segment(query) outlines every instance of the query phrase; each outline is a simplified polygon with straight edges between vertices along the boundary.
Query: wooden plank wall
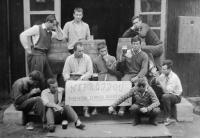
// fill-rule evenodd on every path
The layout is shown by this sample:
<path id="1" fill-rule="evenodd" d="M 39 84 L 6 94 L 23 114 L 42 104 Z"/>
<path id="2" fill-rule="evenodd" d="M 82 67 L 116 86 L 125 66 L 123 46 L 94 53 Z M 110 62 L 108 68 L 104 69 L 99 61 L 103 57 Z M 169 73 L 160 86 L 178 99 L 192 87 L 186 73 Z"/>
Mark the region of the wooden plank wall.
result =
<path id="1" fill-rule="evenodd" d="M 200 1 L 198 0 L 168 0 L 168 5 L 167 26 L 167 41 L 166 54 L 166 58 L 169 59 L 173 60 L 174 64 L 173 70 L 177 73 L 181 80 L 183 87 L 183 96 L 190 97 L 195 97 L 200 96 L 200 54 L 190 54 L 184 53 L 186 54 L 180 54 L 176 53 L 177 41 L 177 28 L 178 30 L 177 21 L 178 21 L 177 17 L 180 16 L 200 16 Z M 200 44 L 198 44 L 199 46 L 200 48 Z"/>

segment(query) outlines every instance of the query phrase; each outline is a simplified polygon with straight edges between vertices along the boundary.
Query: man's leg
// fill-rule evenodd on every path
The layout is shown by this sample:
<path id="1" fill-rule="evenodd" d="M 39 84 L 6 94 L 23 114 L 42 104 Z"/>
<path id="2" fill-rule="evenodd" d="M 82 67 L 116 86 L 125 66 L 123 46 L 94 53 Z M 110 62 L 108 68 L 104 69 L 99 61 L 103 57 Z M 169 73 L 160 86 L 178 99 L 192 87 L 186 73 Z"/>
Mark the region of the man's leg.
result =
<path id="1" fill-rule="evenodd" d="M 149 116 L 149 120 L 150 124 L 157 126 L 158 125 L 156 121 L 156 119 L 160 111 L 160 108 L 155 108 L 153 109 L 149 112 L 146 114 Z"/>
<path id="2" fill-rule="evenodd" d="M 133 126 L 134 126 L 140 123 L 141 122 L 140 115 L 141 114 L 140 110 L 140 106 L 136 104 L 133 104 L 129 109 L 134 118 L 133 122 Z"/>
<path id="3" fill-rule="evenodd" d="M 51 107 L 46 107 L 46 114 L 47 124 L 47 128 L 49 132 L 54 132 L 55 128 L 56 128 L 55 125 L 55 117 L 56 117 L 54 109 Z"/>
<path id="4" fill-rule="evenodd" d="M 165 125 L 169 125 L 170 123 L 170 118 L 171 106 L 177 104 L 175 103 L 180 103 L 181 99 L 181 97 L 176 95 L 170 94 L 165 94 L 162 96 L 163 102 L 163 106 L 166 117 L 166 121 L 164 123 Z"/>

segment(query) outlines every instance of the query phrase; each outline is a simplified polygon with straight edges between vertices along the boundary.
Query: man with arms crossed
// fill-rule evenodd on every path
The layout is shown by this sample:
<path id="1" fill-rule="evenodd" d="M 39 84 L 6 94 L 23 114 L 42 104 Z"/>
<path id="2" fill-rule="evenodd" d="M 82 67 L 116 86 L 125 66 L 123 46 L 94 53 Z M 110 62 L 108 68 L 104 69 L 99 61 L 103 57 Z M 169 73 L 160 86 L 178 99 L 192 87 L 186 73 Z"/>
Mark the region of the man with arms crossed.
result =
<path id="1" fill-rule="evenodd" d="M 133 84 L 139 78 L 143 78 L 143 77 L 147 78 L 145 76 L 147 72 L 148 64 L 148 55 L 144 52 L 141 49 L 141 39 L 137 36 L 131 39 L 131 45 L 130 50 L 128 50 L 126 54 L 121 56 L 121 61 L 118 66 L 120 68 L 125 68 L 125 74 L 121 81 L 131 81 Z M 118 115 L 123 116 L 125 110 L 125 106 L 121 106 L 119 110 Z"/>
<path id="2" fill-rule="evenodd" d="M 181 102 L 182 87 L 179 77 L 172 71 L 172 67 L 173 63 L 171 60 L 164 60 L 162 66 L 162 74 L 156 78 L 154 79 L 154 83 L 158 85 L 156 85 L 152 86 L 155 91 L 158 98 L 163 106 L 164 111 L 166 116 L 166 118 L 164 122 L 165 125 L 169 125 L 170 123 L 170 118 L 171 106 Z"/>
<path id="3" fill-rule="evenodd" d="M 98 81 L 117 81 L 117 78 L 115 73 L 116 71 L 114 65 L 116 62 L 116 61 L 115 57 L 112 56 L 108 54 L 107 47 L 106 43 L 102 42 L 103 43 L 99 43 L 98 46 L 99 56 L 94 59 L 93 62 L 93 71 L 94 73 L 98 73 L 99 74 L 98 77 Z M 95 108 L 92 113 L 92 115 L 98 114 L 97 113 L 97 109 Z M 116 113 L 117 112 L 113 113 L 116 114 Z"/>
<path id="4" fill-rule="evenodd" d="M 126 31 L 123 35 L 123 37 L 135 37 L 137 35 L 143 39 L 146 39 L 144 40 L 146 44 L 147 45 L 142 45 L 141 49 L 148 54 L 150 60 L 156 65 L 157 69 L 161 72 L 162 69 L 161 64 L 161 56 L 164 50 L 164 46 L 162 42 L 161 42 L 156 34 L 147 24 L 143 23 L 139 16 L 134 16 L 132 19 L 133 26 Z"/>
<path id="5" fill-rule="evenodd" d="M 76 42 L 74 46 L 74 54 L 73 54 L 66 58 L 65 64 L 63 69 L 63 73 L 64 81 L 74 80 L 77 81 L 89 81 L 89 79 L 93 73 L 92 61 L 90 57 L 86 54 L 83 53 L 83 50 L 84 48 L 81 42 Z M 84 112 L 84 116 L 86 117 L 90 117 L 90 114 L 88 112 L 88 107 L 85 107 L 83 108 Z"/>
<path id="6" fill-rule="evenodd" d="M 141 122 L 141 118 L 140 117 L 144 115 L 149 116 L 149 120 L 150 124 L 157 126 L 156 118 L 161 110 L 158 108 L 159 104 L 159 100 L 158 100 L 156 95 L 153 89 L 149 86 L 144 78 L 139 78 L 138 80 L 137 78 L 135 85 L 130 91 L 130 92 L 124 95 L 117 100 L 114 104 L 109 107 L 109 113 L 112 113 L 116 107 L 127 99 L 132 96 L 135 98 L 135 102 L 130 108 L 131 113 L 133 116 L 134 117 L 133 126 L 135 126 Z"/>
<path id="7" fill-rule="evenodd" d="M 59 89 L 56 80 L 53 78 L 51 78 L 47 80 L 47 83 L 49 88 L 42 91 L 42 92 L 41 96 L 45 106 L 46 106 L 47 109 L 46 110 L 47 128 L 49 131 L 50 132 L 54 132 L 55 130 L 55 123 L 60 123 L 64 120 L 66 119 L 70 119 L 75 122 L 75 127 L 79 129 L 82 129 L 86 126 L 82 124 L 75 111 L 68 105 L 64 105 L 63 103 L 64 101 L 62 100 L 64 93 L 64 89 L 60 87 Z"/>
<path id="8" fill-rule="evenodd" d="M 81 8 L 75 8 L 74 10 L 73 17 L 74 15 L 74 20 L 66 23 L 63 29 L 63 33 L 65 38 L 67 39 L 68 43 L 68 49 L 70 54 L 73 54 L 73 48 L 74 44 L 80 40 L 88 40 L 90 36 L 90 30 L 88 24 L 84 22 L 81 20 L 83 16 L 83 9 Z"/>

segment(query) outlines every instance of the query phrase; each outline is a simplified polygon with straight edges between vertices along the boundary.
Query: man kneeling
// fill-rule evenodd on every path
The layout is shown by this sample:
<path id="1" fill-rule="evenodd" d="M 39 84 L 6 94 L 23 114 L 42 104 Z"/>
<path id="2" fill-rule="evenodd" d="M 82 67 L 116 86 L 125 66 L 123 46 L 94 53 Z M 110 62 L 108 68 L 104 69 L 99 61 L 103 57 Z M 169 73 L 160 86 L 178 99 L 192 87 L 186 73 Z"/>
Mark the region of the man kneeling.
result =
<path id="1" fill-rule="evenodd" d="M 62 106 L 62 99 L 64 91 L 64 89 L 62 88 L 58 88 L 58 86 L 56 80 L 53 78 L 50 79 L 48 79 L 47 84 L 49 88 L 42 91 L 41 97 L 47 110 L 46 110 L 47 128 L 49 131 L 50 132 L 54 132 L 55 128 L 55 123 L 60 123 L 64 120 L 66 119 L 70 119 L 75 122 L 75 127 L 79 129 L 82 129 L 86 126 L 82 124 L 76 113 L 71 106 L 67 105 Z"/>
<path id="2" fill-rule="evenodd" d="M 136 82 L 134 87 L 130 90 L 130 92 L 124 95 L 117 100 L 114 104 L 109 107 L 109 113 L 112 113 L 117 106 L 132 96 L 135 98 L 135 102 L 130 108 L 131 113 L 133 116 L 134 117 L 133 126 L 135 126 L 141 122 L 141 121 L 140 117 L 144 115 L 150 117 L 149 120 L 150 124 L 157 126 L 156 117 L 157 117 L 160 110 L 158 107 L 160 103 L 153 89 L 149 86 L 144 78 L 139 78 Z"/>

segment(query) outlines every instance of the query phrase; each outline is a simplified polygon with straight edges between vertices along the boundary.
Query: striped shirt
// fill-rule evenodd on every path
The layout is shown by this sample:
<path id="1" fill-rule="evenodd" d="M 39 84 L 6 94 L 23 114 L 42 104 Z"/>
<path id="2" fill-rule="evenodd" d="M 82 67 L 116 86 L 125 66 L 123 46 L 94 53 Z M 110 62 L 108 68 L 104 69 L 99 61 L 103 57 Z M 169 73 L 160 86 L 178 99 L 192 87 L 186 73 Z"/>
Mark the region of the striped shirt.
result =
<path id="1" fill-rule="evenodd" d="M 134 87 L 126 94 L 121 97 L 112 105 L 111 106 L 115 108 L 124 101 L 132 96 L 134 97 L 136 101 L 135 100 L 135 104 L 136 104 L 142 107 L 146 107 L 148 111 L 150 111 L 155 108 L 159 106 L 160 104 L 158 99 L 153 89 L 149 86 L 148 85 L 144 93 L 139 92 L 139 88 L 138 87 Z"/>

